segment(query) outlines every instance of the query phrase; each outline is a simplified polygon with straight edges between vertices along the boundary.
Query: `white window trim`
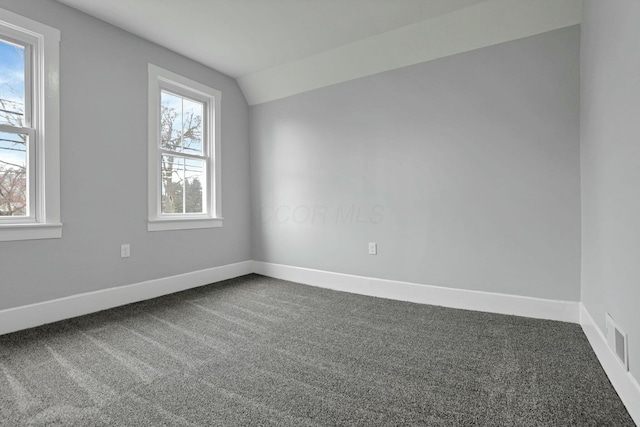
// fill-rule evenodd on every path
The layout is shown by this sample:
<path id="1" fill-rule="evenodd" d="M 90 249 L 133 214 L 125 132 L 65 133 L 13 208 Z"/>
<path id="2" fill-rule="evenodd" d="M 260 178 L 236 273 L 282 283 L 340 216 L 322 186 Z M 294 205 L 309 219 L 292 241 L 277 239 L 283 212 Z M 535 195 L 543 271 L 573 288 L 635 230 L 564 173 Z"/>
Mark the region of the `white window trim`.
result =
<path id="1" fill-rule="evenodd" d="M 149 113 L 148 170 L 148 231 L 159 231 L 222 227 L 223 222 L 221 206 L 221 92 L 202 84 L 149 63 L 148 68 L 149 102 L 148 109 Z M 208 205 L 207 214 L 199 215 L 190 214 L 180 215 L 161 215 L 161 178 L 159 133 L 160 129 L 160 91 L 164 88 L 178 93 L 191 94 L 197 98 L 206 100 L 208 107 L 206 111 L 209 132 L 205 132 L 205 140 L 202 142 L 208 146 L 209 160 L 207 167 L 206 200 Z"/>
<path id="2" fill-rule="evenodd" d="M 5 241 L 62 238 L 62 224 L 60 218 L 60 146 L 59 56 L 60 31 L 56 29 L 0 8 L 0 34 L 28 43 L 32 46 L 32 83 L 33 87 L 31 108 L 32 116 L 31 127 L 36 130 L 33 140 L 35 160 L 35 206 L 31 206 L 35 214 L 21 221 L 14 219 L 0 222 L 0 241 Z"/>

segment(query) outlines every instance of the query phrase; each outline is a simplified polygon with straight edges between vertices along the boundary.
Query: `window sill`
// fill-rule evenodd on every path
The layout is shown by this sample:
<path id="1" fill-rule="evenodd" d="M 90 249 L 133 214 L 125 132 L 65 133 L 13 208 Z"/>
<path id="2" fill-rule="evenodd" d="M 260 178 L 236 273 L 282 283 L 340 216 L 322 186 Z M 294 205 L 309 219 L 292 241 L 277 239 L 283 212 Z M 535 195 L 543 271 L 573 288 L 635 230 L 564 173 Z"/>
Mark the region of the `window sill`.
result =
<path id="1" fill-rule="evenodd" d="M 170 219 L 148 220 L 148 231 L 159 231 L 182 230 L 192 229 L 213 228 L 220 228 L 223 224 L 223 218 L 195 218 L 191 219 L 179 218 L 174 219 Z"/>
<path id="2" fill-rule="evenodd" d="M 43 239 L 54 239 L 62 237 L 62 223 L 29 223 L 27 224 L 0 224 L 0 241 L 38 240 Z"/>

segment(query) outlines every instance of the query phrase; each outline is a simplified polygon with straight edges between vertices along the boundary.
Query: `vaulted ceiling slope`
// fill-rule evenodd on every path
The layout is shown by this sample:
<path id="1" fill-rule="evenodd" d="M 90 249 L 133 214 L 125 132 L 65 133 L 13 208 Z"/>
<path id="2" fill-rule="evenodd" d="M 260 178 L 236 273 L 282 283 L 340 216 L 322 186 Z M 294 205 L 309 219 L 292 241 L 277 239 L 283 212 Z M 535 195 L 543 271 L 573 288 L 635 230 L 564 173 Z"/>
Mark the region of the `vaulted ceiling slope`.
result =
<path id="1" fill-rule="evenodd" d="M 162 0 L 57 0 L 63 3 L 180 53 L 237 79 L 249 103 L 254 105 L 353 79 L 532 35 L 580 23 L 582 0 Z"/>

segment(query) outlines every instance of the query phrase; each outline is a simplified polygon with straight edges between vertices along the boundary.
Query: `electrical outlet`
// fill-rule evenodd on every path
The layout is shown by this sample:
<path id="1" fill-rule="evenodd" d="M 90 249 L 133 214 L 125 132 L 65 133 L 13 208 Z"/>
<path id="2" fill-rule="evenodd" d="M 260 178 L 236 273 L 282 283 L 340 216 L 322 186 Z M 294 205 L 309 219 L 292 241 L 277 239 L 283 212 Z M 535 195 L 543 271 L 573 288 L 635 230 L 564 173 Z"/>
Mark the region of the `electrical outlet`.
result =
<path id="1" fill-rule="evenodd" d="M 368 244 L 369 255 L 377 255 L 377 243 L 372 242 Z"/>
<path id="2" fill-rule="evenodd" d="M 121 258 L 126 258 L 130 257 L 130 244 L 122 244 L 121 247 Z"/>

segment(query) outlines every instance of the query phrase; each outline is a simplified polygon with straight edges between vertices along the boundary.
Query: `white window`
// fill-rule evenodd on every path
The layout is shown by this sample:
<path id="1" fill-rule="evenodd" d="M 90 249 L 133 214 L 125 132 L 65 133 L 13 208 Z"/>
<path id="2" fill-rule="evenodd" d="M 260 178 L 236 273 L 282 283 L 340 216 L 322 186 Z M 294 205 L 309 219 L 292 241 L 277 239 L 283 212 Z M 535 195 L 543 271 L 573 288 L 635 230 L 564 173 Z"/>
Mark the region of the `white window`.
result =
<path id="1" fill-rule="evenodd" d="M 149 64 L 149 205 L 148 231 L 222 227 L 220 181 L 220 116 L 221 92 L 153 65 Z"/>
<path id="2" fill-rule="evenodd" d="M 63 226 L 60 222 L 59 115 L 59 48 L 60 34 L 57 30 L 0 8 L 0 241 L 54 238 L 61 238 Z"/>

